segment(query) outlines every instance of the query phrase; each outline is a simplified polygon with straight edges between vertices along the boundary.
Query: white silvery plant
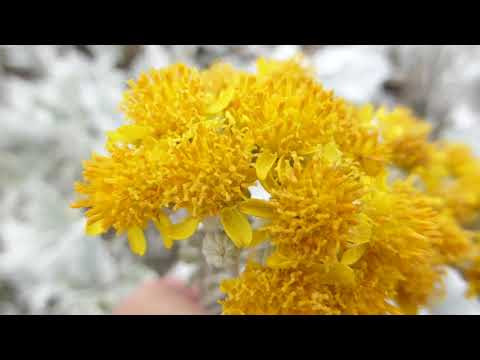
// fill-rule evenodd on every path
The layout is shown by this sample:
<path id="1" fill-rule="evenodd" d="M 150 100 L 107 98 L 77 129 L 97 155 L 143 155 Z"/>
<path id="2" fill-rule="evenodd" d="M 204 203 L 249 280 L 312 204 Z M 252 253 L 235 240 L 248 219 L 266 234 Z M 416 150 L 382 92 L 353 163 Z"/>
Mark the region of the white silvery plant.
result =
<path id="1" fill-rule="evenodd" d="M 224 267 L 229 268 L 234 267 L 238 264 L 239 251 L 225 234 L 219 231 L 207 231 L 203 239 L 202 252 L 207 263 L 215 267 L 220 268 Z"/>
<path id="2" fill-rule="evenodd" d="M 58 47 L 43 46 L 26 49 L 15 47 L 3 48 L 8 68 L 32 69 L 33 79 L 26 79 L 10 73 L 2 75 L 2 96 L 0 106 L 0 117 L 3 131 L 0 135 L 1 181 L 0 188 L 7 190 L 0 193 L 0 240 L 2 244 L 0 254 L 0 278 L 12 285 L 18 299 L 25 303 L 27 313 L 57 313 L 73 311 L 91 313 L 108 313 L 118 298 L 100 301 L 104 294 L 120 294 L 118 289 L 130 289 L 154 273 L 131 257 L 121 241 L 111 245 L 123 247 L 116 250 L 100 239 L 87 238 L 84 234 L 84 221 L 81 215 L 67 207 L 73 196 L 72 184 L 81 174 L 81 160 L 88 156 L 92 150 L 102 151 L 104 133 L 118 125 L 121 119 L 118 104 L 127 79 L 126 73 L 115 68 L 112 56 L 89 57 L 69 47 L 59 51 Z M 21 54 L 27 58 L 23 61 L 17 59 Z M 88 297 L 81 296 L 86 292 L 90 293 Z"/>
<path id="3" fill-rule="evenodd" d="M 355 103 L 361 104 L 374 101 L 383 97 L 383 83 L 391 77 L 393 68 L 387 56 L 387 49 L 383 46 L 357 46 L 327 46 L 316 51 L 311 57 L 312 64 L 320 81 L 329 89 L 334 89 L 335 93 Z"/>

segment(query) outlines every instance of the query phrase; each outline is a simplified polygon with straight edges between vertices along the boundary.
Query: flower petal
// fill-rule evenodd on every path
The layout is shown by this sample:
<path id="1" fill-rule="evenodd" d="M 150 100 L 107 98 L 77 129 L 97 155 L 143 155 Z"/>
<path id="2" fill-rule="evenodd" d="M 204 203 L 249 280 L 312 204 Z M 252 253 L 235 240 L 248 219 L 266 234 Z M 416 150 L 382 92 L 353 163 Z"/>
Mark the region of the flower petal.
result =
<path id="1" fill-rule="evenodd" d="M 256 161 L 256 173 L 259 180 L 265 180 L 270 170 L 275 162 L 277 158 L 277 154 L 272 152 L 267 149 L 265 149 L 258 157 Z"/>
<path id="2" fill-rule="evenodd" d="M 240 211 L 246 214 L 269 219 L 273 217 L 273 209 L 270 203 L 266 201 L 259 199 L 248 199 L 240 204 L 239 207 Z"/>
<path id="3" fill-rule="evenodd" d="M 266 264 L 270 267 L 273 268 L 285 268 L 294 267 L 296 264 L 296 262 L 290 258 L 282 254 L 277 251 L 268 257 Z"/>
<path id="4" fill-rule="evenodd" d="M 350 237 L 349 242 L 354 243 L 352 244 L 358 245 L 369 242 L 371 238 L 372 234 L 372 223 L 370 219 L 365 214 L 361 213 L 359 216 L 359 222 L 354 228 Z"/>
<path id="5" fill-rule="evenodd" d="M 172 224 L 169 218 L 165 213 L 161 212 L 160 213 L 158 217 L 158 218 L 153 220 L 154 223 L 157 229 L 160 233 L 162 237 L 164 245 L 166 249 L 170 249 L 173 245 L 173 240 L 169 235 L 170 228 Z"/>
<path id="6" fill-rule="evenodd" d="M 323 154 L 322 154 L 325 158 L 330 164 L 334 164 L 341 160 L 342 153 L 338 148 L 334 142 L 330 142 L 323 147 Z"/>
<path id="7" fill-rule="evenodd" d="M 97 236 L 103 234 L 106 230 L 103 226 L 103 221 L 98 221 L 94 223 L 89 225 L 89 224 L 86 225 L 86 229 L 85 230 L 87 235 L 92 236 Z"/>
<path id="8" fill-rule="evenodd" d="M 224 229 L 226 233 L 233 242 L 238 248 L 243 248 L 249 246 L 252 241 L 252 229 L 250 224 L 246 216 L 236 209 L 230 208 L 226 208 L 221 211 L 221 221 L 223 225 Z"/>
<path id="9" fill-rule="evenodd" d="M 164 247 L 167 249 L 171 249 L 173 245 L 173 239 L 165 234 L 162 234 L 163 244 L 164 242 Z"/>
<path id="10" fill-rule="evenodd" d="M 153 221 L 158 230 L 163 233 L 165 232 L 165 233 L 169 232 L 169 231 L 171 224 L 170 218 L 165 213 L 161 212 L 160 212 L 157 219 L 154 219 Z"/>
<path id="11" fill-rule="evenodd" d="M 276 183 L 272 176 L 272 172 L 269 172 L 265 180 L 259 180 L 259 182 L 265 190 L 269 193 L 271 193 L 273 189 L 277 188 L 276 187 Z"/>
<path id="12" fill-rule="evenodd" d="M 179 223 L 171 225 L 168 231 L 168 236 L 175 240 L 181 240 L 186 239 L 192 236 L 195 232 L 197 228 L 199 223 L 199 218 L 190 217 Z"/>
<path id="13" fill-rule="evenodd" d="M 235 93 L 235 88 L 232 86 L 227 89 L 221 92 L 217 100 L 207 107 L 206 112 L 209 114 L 213 114 L 218 113 L 222 111 L 229 105 L 233 98 Z"/>
<path id="14" fill-rule="evenodd" d="M 252 241 L 249 246 L 249 247 L 253 247 L 258 245 L 263 242 L 267 240 L 269 236 L 269 234 L 267 230 L 254 230 L 252 234 Z"/>
<path id="15" fill-rule="evenodd" d="M 147 245 L 146 242 L 145 236 L 143 231 L 140 227 L 136 226 L 128 229 L 127 236 L 128 234 L 128 239 L 131 251 L 135 254 L 138 255 L 142 256 L 145 254 Z"/>
<path id="16" fill-rule="evenodd" d="M 141 125 L 131 124 L 127 125 L 124 125 L 117 129 L 118 130 L 108 132 L 108 137 L 110 142 L 114 143 L 119 142 L 129 143 L 133 143 L 138 140 L 142 139 L 151 133 L 150 129 Z"/>
<path id="17" fill-rule="evenodd" d="M 169 159 L 168 149 L 168 145 L 167 141 L 163 140 L 164 141 L 160 141 L 154 145 L 154 146 L 151 153 L 152 159 L 156 161 L 165 161 Z"/>
<path id="18" fill-rule="evenodd" d="M 328 283 L 340 285 L 352 285 L 355 281 L 355 275 L 353 269 L 346 265 L 341 263 L 335 263 L 330 266 L 328 271 L 326 275 L 326 279 Z"/>
<path id="19" fill-rule="evenodd" d="M 368 243 L 362 243 L 346 250 L 343 255 L 341 261 L 342 264 L 347 265 L 351 265 L 358 261 L 363 255 L 369 246 Z"/>

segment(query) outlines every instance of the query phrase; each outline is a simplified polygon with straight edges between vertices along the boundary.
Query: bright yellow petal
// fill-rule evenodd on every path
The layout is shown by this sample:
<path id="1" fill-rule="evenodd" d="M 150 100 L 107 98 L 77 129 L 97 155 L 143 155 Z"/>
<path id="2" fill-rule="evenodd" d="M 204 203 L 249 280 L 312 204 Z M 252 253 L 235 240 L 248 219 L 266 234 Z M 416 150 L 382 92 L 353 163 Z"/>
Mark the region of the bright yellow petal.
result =
<path id="1" fill-rule="evenodd" d="M 370 241 L 372 233 L 372 224 L 370 219 L 364 214 L 359 214 L 359 223 L 355 227 L 349 241 L 355 244 L 355 245 L 359 245 Z"/>
<path id="2" fill-rule="evenodd" d="M 159 232 L 161 233 L 164 245 L 166 249 L 170 249 L 173 245 L 173 239 L 169 236 L 170 228 L 172 224 L 169 218 L 165 213 L 161 212 L 158 217 L 158 218 L 153 220 L 154 223 Z"/>
<path id="3" fill-rule="evenodd" d="M 171 249 L 173 245 L 173 241 L 175 241 L 170 237 L 164 234 L 162 234 L 162 235 L 164 246 L 167 249 Z"/>
<path id="4" fill-rule="evenodd" d="M 262 58 L 259 58 L 256 63 L 257 71 L 258 74 L 261 75 L 265 75 L 267 72 L 268 74 L 269 67 L 267 62 L 266 59 Z"/>
<path id="5" fill-rule="evenodd" d="M 273 209 L 270 203 L 267 201 L 259 199 L 248 199 L 240 204 L 239 207 L 240 211 L 246 214 L 269 219 L 273 217 Z"/>
<path id="6" fill-rule="evenodd" d="M 270 170 L 275 162 L 277 158 L 277 154 L 272 152 L 267 149 L 265 149 L 258 157 L 256 163 L 256 172 L 258 179 L 263 180 L 261 181 L 265 180 Z"/>
<path id="7" fill-rule="evenodd" d="M 175 240 L 181 240 L 186 239 L 192 236 L 195 232 L 197 228 L 199 223 L 199 219 L 190 217 L 180 223 L 172 224 L 168 232 L 168 236 Z"/>
<path id="8" fill-rule="evenodd" d="M 89 225 L 87 223 L 86 228 L 86 234 L 90 236 L 97 236 L 102 234 L 107 230 L 103 228 L 103 223 L 102 221 L 98 221 L 94 223 Z"/>
<path id="9" fill-rule="evenodd" d="M 382 169 L 384 164 L 383 160 L 379 159 L 375 159 L 372 157 L 363 157 L 362 160 L 362 164 L 365 171 L 368 175 L 373 176 L 377 175 Z"/>
<path id="10" fill-rule="evenodd" d="M 222 111 L 229 105 L 233 98 L 235 93 L 235 88 L 231 86 L 227 89 L 221 92 L 217 100 L 209 106 L 208 105 L 207 110 L 206 110 L 208 114 L 214 114 Z"/>
<path id="11" fill-rule="evenodd" d="M 133 227 L 129 228 L 127 234 L 130 247 L 131 250 L 134 254 L 142 256 L 145 254 L 147 245 L 145 236 L 143 231 L 140 227 L 136 226 L 137 227 Z"/>
<path id="12" fill-rule="evenodd" d="M 281 183 L 288 181 L 296 182 L 297 180 L 295 176 L 294 170 L 292 166 L 290 165 L 290 161 L 283 156 L 278 160 L 276 169 L 278 177 Z"/>
<path id="13" fill-rule="evenodd" d="M 360 123 L 365 124 L 370 124 L 371 121 L 374 115 L 374 108 L 372 104 L 368 104 L 363 106 L 359 109 L 358 116 Z"/>
<path id="14" fill-rule="evenodd" d="M 109 141 L 114 143 L 116 142 L 133 143 L 136 141 L 144 138 L 151 133 L 151 130 L 143 126 L 134 124 L 129 124 L 131 125 L 126 125 L 122 126 L 115 131 L 111 131 L 107 133 L 108 135 Z"/>
<path id="15" fill-rule="evenodd" d="M 331 143 L 326 144 L 323 149 L 323 155 L 330 164 L 334 164 L 341 160 L 342 153 L 341 152 L 338 148 L 334 142 L 329 142 Z"/>
<path id="16" fill-rule="evenodd" d="M 226 233 L 233 242 L 238 248 L 243 248 L 249 246 L 252 241 L 252 229 L 250 224 L 246 216 L 236 209 L 230 208 L 226 208 L 221 211 L 221 221 L 223 225 L 224 229 Z"/>
<path id="17" fill-rule="evenodd" d="M 331 284 L 346 285 L 352 285 L 355 281 L 355 275 L 353 270 L 348 266 L 344 264 L 340 263 L 335 263 L 330 266 L 326 276 L 327 283 Z"/>
<path id="18" fill-rule="evenodd" d="M 272 191 L 276 186 L 275 180 L 274 180 L 272 176 L 272 172 L 269 172 L 269 173 L 266 178 L 267 179 L 261 180 L 259 180 L 259 181 L 263 187 L 267 192 L 271 193 Z"/>
<path id="19" fill-rule="evenodd" d="M 287 268 L 292 267 L 296 265 L 296 262 L 290 258 L 282 254 L 277 251 L 278 252 L 276 252 L 269 256 L 266 262 L 267 266 L 271 267 L 272 268 Z"/>
<path id="20" fill-rule="evenodd" d="M 358 261 L 363 255 L 367 249 L 369 245 L 368 243 L 364 243 L 357 245 L 345 251 L 342 257 L 341 263 L 345 265 L 351 265 Z"/>
<path id="21" fill-rule="evenodd" d="M 167 141 L 163 140 L 165 141 L 160 141 L 156 143 L 152 150 L 151 155 L 153 159 L 153 160 L 160 161 L 164 161 L 168 160 L 169 156 L 168 152 L 168 145 Z"/>
<path id="22" fill-rule="evenodd" d="M 265 241 L 268 239 L 269 235 L 268 231 L 264 230 L 254 230 L 252 234 L 252 241 L 249 246 L 252 247 L 256 246 Z"/>
<path id="23" fill-rule="evenodd" d="M 171 222 L 169 218 L 165 213 L 161 212 L 160 212 L 157 219 L 154 219 L 153 221 L 158 230 L 162 233 L 168 233 L 171 225 Z"/>

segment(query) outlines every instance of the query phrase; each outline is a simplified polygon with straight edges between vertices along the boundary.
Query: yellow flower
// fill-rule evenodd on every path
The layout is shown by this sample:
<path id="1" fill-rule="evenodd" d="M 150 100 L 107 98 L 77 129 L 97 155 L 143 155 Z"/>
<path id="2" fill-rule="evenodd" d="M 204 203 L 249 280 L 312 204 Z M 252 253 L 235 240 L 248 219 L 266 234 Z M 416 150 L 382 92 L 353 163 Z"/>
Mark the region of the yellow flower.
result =
<path id="1" fill-rule="evenodd" d="M 116 148 L 110 157 L 93 155 L 92 159 L 84 162 L 84 176 L 85 182 L 76 184 L 76 190 L 86 197 L 75 202 L 72 206 L 78 208 L 90 208 L 86 213 L 88 220 L 88 225 L 92 225 L 98 222 L 102 223 L 101 230 L 106 231 L 113 226 L 120 234 L 132 227 L 145 228 L 149 219 L 155 218 L 163 205 L 162 195 L 164 183 L 157 181 L 158 175 L 156 162 L 152 161 L 145 149 Z"/>
<path id="2" fill-rule="evenodd" d="M 480 162 L 466 146 L 441 142 L 429 142 L 430 125 L 402 106 L 389 112 L 369 105 L 356 106 L 326 90 L 313 77 L 313 73 L 298 57 L 287 61 L 258 59 L 256 75 L 243 72 L 219 62 L 203 72 L 180 64 L 142 74 L 125 93 L 121 106 L 128 120 L 120 127 L 107 133 L 106 148 L 109 155 L 94 155 L 84 163 L 83 181 L 75 185 L 80 197 L 71 207 L 85 208 L 87 235 L 97 236 L 112 228 L 119 234 L 126 233 L 132 253 L 143 256 L 148 249 L 144 231 L 152 222 L 161 234 L 166 248 L 171 248 L 174 242 L 190 238 L 207 217 L 216 217 L 235 246 L 240 249 L 249 248 L 249 259 L 256 258 L 259 263 L 250 262 L 238 278 L 223 281 L 221 288 L 228 295 L 222 302 L 224 314 L 412 314 L 442 292 L 441 283 L 444 265 L 460 268 L 470 282 L 470 296 L 479 292 L 479 251 L 474 234 L 461 226 L 475 222 L 480 212 Z M 269 201 L 252 198 L 249 189 L 258 180 L 270 194 Z M 178 223 L 172 222 L 169 213 L 184 209 L 189 215 Z M 406 177 L 392 183 L 391 169 Z"/>
<path id="3" fill-rule="evenodd" d="M 391 148 L 386 144 L 381 142 L 380 132 L 375 122 L 373 106 L 369 104 L 359 107 L 350 104 L 346 104 L 346 109 L 345 116 L 337 120 L 335 125 L 337 129 L 334 136 L 335 140 L 339 147 L 345 155 L 354 159 L 359 163 L 361 168 L 367 175 L 375 177 L 380 175 L 384 171 L 387 164 L 391 157 Z"/>
<path id="4" fill-rule="evenodd" d="M 438 266 L 441 262 L 437 249 L 442 240 L 442 234 L 438 225 L 439 214 L 432 206 L 431 198 L 415 190 L 409 181 L 395 183 L 392 190 L 388 192 L 380 191 L 373 192 L 370 198 L 365 201 L 365 211 L 369 218 L 373 220 L 372 232 L 369 251 L 360 261 L 359 266 L 370 267 L 370 273 L 386 284 L 390 283 L 395 293 L 394 299 L 402 308 L 403 312 L 414 312 L 420 306 L 427 303 L 430 297 L 439 296 L 435 292 L 435 287 L 441 278 L 441 272 Z M 378 264 L 383 264 L 383 272 L 379 272 Z M 390 269 L 385 273 L 385 267 Z"/>
<path id="5" fill-rule="evenodd" d="M 397 107 L 393 111 L 389 112 L 382 108 L 377 112 L 376 117 L 378 118 L 379 126 L 383 140 L 390 149 L 393 163 L 398 166 L 405 169 L 412 169 L 418 166 L 426 164 L 429 160 L 430 152 L 430 145 L 427 140 L 431 130 L 431 125 L 424 121 L 415 117 L 409 108 Z"/>
<path id="6" fill-rule="evenodd" d="M 414 170 L 413 173 L 419 174 L 425 186 L 425 190 L 430 194 L 441 198 L 458 221 L 463 224 L 471 224 L 477 219 L 480 211 L 480 161 L 474 157 L 469 148 L 463 145 L 453 144 L 444 142 L 433 144 L 430 159 L 425 165 Z"/>
<path id="7" fill-rule="evenodd" d="M 278 175 L 279 183 L 271 189 L 271 198 L 270 202 L 273 212 L 270 223 L 264 226 L 272 236 L 272 243 L 279 246 L 282 251 L 294 251 L 297 257 L 307 256 L 311 258 L 315 257 L 325 261 L 330 258 L 336 259 L 338 247 L 346 245 L 349 229 L 356 224 L 358 215 L 361 211 L 361 202 L 366 190 L 365 186 L 362 181 L 360 172 L 351 164 L 347 162 L 330 162 L 331 157 L 318 155 L 303 165 L 300 159 L 295 159 L 292 167 L 288 161 L 281 162 L 275 170 Z"/>
<path id="8" fill-rule="evenodd" d="M 320 147 L 331 142 L 335 133 L 337 120 L 345 116 L 346 106 L 343 100 L 334 97 L 332 92 L 325 91 L 322 87 L 307 75 L 307 71 L 296 62 L 267 62 L 260 60 L 258 63 L 259 73 L 257 81 L 249 82 L 239 105 L 233 105 L 229 110 L 229 114 L 232 118 L 237 119 L 237 126 L 247 128 L 246 133 L 253 141 L 257 149 L 256 167 L 258 178 L 262 181 L 266 179 L 269 172 L 279 159 L 283 158 L 288 160 L 295 154 L 302 155 L 308 155 L 319 151 Z"/>
<path id="9" fill-rule="evenodd" d="M 356 314 L 379 314 L 383 313 L 398 314 L 399 310 L 394 306 L 385 301 L 385 294 L 374 287 L 370 289 L 368 280 L 355 287 L 330 284 L 326 282 L 324 275 L 320 272 L 306 268 L 286 269 L 276 269 L 266 268 L 254 263 L 249 263 L 239 278 L 222 281 L 221 290 L 228 296 L 220 302 L 223 307 L 223 314 L 232 315 L 240 315 L 245 314 L 252 315 L 259 314 L 282 315 L 310 315 L 315 314 L 322 315 Z"/>
<path id="10" fill-rule="evenodd" d="M 165 181 L 169 186 L 162 194 L 166 204 L 171 204 L 174 210 L 181 208 L 188 209 L 193 216 L 200 217 L 218 215 L 222 209 L 234 206 L 241 201 L 248 198 L 248 189 L 255 181 L 255 171 L 252 165 L 252 143 L 241 132 L 230 126 L 214 129 L 201 125 L 191 129 L 191 136 L 185 136 L 168 150 L 169 161 L 162 165 Z"/>
<path id="11" fill-rule="evenodd" d="M 312 78 L 314 73 L 313 69 L 305 67 L 303 61 L 303 54 L 298 54 L 292 58 L 288 60 L 282 60 L 284 61 L 270 59 L 260 58 L 257 61 L 257 76 L 261 81 L 269 79 L 276 76 L 282 76 L 288 73 L 288 76 L 302 80 L 308 80 Z"/>
<path id="12" fill-rule="evenodd" d="M 465 267 L 464 274 L 465 277 L 469 283 L 469 287 L 466 295 L 469 297 L 478 297 L 480 294 L 480 249 L 477 245 L 476 252 L 475 250 L 473 258 L 470 262 L 469 265 Z"/>
<path id="13" fill-rule="evenodd" d="M 203 119 L 206 115 L 206 99 L 199 72 L 182 64 L 177 64 L 162 70 L 153 69 L 146 73 L 142 73 L 137 81 L 129 81 L 129 88 L 125 93 L 121 104 L 121 108 L 128 119 L 138 125 L 153 127 L 156 137 L 171 134 L 180 134 L 185 131 L 193 124 Z"/>
<path id="14" fill-rule="evenodd" d="M 432 199 L 417 192 L 408 181 L 396 183 L 393 189 L 364 187 L 363 191 L 370 189 L 365 196 L 359 191 L 359 198 L 345 198 L 345 203 L 362 203 L 350 215 L 340 212 L 328 212 L 343 207 L 340 198 L 330 202 L 327 196 L 334 196 L 335 191 L 341 194 L 349 194 L 339 186 L 332 186 L 329 191 L 321 192 L 322 186 L 314 182 L 311 188 L 320 191 L 301 198 L 298 191 L 303 188 L 300 180 L 296 187 L 283 187 L 282 192 L 286 204 L 289 195 L 288 208 L 278 208 L 278 193 L 272 191 L 272 200 L 261 204 L 253 204 L 247 200 L 248 206 L 240 206 L 249 213 L 270 219 L 271 223 L 264 228 L 271 234 L 271 242 L 276 245 L 276 250 L 268 259 L 264 268 L 257 267 L 257 272 L 272 274 L 271 269 L 299 274 L 308 273 L 320 284 L 341 286 L 343 294 L 355 295 L 358 301 L 365 295 L 355 293 L 361 289 L 377 297 L 369 308 L 357 308 L 358 304 L 335 310 L 329 309 L 327 313 L 368 313 L 372 314 L 387 313 L 412 313 L 432 297 L 441 295 L 435 287 L 440 280 L 442 273 L 438 265 L 445 262 L 440 249 L 453 251 L 453 241 L 448 238 L 452 233 L 446 232 L 439 219 L 440 214 L 434 209 Z M 229 296 L 224 304 L 227 313 L 254 313 L 258 312 L 234 297 L 239 285 L 248 278 L 242 275 L 234 287 L 226 285 L 224 289 Z M 328 184 L 330 177 L 312 165 L 313 173 L 318 175 Z M 314 208 L 304 201 L 314 201 L 314 195 L 324 200 L 318 202 L 324 206 Z M 298 295 L 303 285 L 296 283 L 288 290 Z M 401 308 L 385 307 L 392 299 L 396 301 Z M 311 181 L 316 178 L 305 168 L 304 176 Z M 312 218 L 303 209 L 312 209 Z M 299 207 L 297 213 L 291 209 L 294 204 Z M 323 313 L 311 308 L 309 313 Z M 343 224 L 334 220 L 343 219 Z M 349 183 L 340 181 L 345 187 Z M 235 303 L 235 310 L 229 308 Z M 295 309 L 286 312 L 297 313 Z M 324 294 L 331 289 L 323 289 Z M 464 250 L 460 244 L 460 253 Z"/>

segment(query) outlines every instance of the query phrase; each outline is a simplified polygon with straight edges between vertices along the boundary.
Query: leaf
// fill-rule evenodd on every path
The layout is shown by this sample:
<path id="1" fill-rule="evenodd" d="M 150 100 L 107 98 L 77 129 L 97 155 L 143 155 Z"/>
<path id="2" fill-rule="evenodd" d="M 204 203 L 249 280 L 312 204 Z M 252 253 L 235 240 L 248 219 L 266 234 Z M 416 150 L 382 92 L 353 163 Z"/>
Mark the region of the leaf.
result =
<path id="1" fill-rule="evenodd" d="M 346 250 L 343 255 L 341 261 L 342 264 L 347 265 L 351 265 L 357 262 L 363 255 L 367 249 L 369 245 L 368 243 L 362 243 Z"/>
<path id="2" fill-rule="evenodd" d="M 128 239 L 131 251 L 135 254 L 141 256 L 145 255 L 147 245 L 146 242 L 145 236 L 143 231 L 140 227 L 136 226 L 128 229 L 127 236 L 128 234 Z"/>
<path id="3" fill-rule="evenodd" d="M 270 170 L 275 162 L 277 158 L 277 154 L 271 152 L 267 149 L 265 149 L 258 157 L 256 161 L 256 172 L 258 179 L 262 181 L 265 180 Z"/>
<path id="4" fill-rule="evenodd" d="M 243 248 L 249 246 L 252 241 L 252 229 L 247 217 L 238 210 L 233 208 L 226 208 L 221 211 L 220 218 L 226 233 L 233 242 L 238 248 Z"/>
<path id="5" fill-rule="evenodd" d="M 239 207 L 240 211 L 246 214 L 268 219 L 273 218 L 273 209 L 271 203 L 267 201 L 259 199 L 248 199 L 240 204 Z"/>

